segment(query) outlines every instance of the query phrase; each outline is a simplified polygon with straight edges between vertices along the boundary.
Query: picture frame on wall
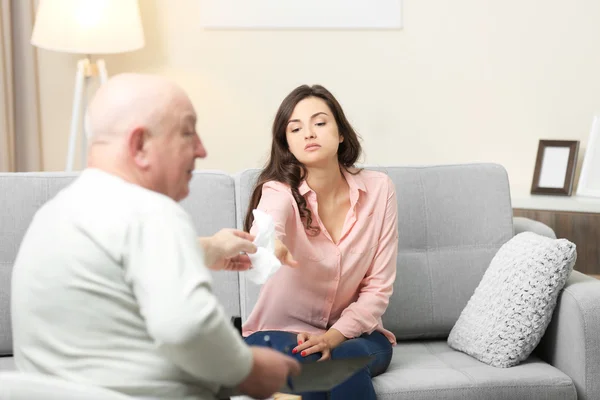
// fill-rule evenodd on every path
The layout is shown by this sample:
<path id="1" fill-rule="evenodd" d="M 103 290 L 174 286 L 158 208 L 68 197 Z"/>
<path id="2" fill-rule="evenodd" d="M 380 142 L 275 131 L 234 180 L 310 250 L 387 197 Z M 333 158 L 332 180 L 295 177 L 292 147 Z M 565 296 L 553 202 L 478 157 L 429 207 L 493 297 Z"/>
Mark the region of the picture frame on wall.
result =
<path id="1" fill-rule="evenodd" d="M 579 141 L 563 140 L 540 140 L 539 143 L 531 190 L 531 194 L 561 195 L 570 196 L 572 193 L 575 169 L 579 147 Z"/>
<path id="2" fill-rule="evenodd" d="M 600 198 L 600 116 L 595 116 L 593 120 L 592 126 L 586 148 L 577 187 L 577 195 L 587 197 L 596 197 Z"/>
<path id="3" fill-rule="evenodd" d="M 402 29 L 402 0 L 284 0 L 200 0 L 200 25 L 206 29 Z"/>

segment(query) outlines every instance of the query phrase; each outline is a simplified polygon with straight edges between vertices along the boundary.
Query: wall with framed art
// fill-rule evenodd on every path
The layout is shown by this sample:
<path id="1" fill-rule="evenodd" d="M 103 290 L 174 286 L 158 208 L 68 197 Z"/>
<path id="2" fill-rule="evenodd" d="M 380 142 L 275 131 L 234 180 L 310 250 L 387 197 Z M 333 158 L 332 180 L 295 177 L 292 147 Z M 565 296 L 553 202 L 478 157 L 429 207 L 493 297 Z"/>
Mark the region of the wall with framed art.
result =
<path id="1" fill-rule="evenodd" d="M 339 29 L 351 28 L 362 29 L 402 29 L 402 0 L 282 0 L 200 0 L 201 8 L 200 23 L 204 28 L 213 29 L 285 29 L 308 28 Z"/>
<path id="2" fill-rule="evenodd" d="M 575 172 L 579 147 L 579 141 L 565 140 L 540 140 L 539 144 L 531 189 L 531 194 L 542 194 L 571 196 L 573 189 Z M 576 196 L 600 198 L 600 115 L 594 117 L 583 159 L 581 170 L 577 185 Z"/>
<path id="3" fill-rule="evenodd" d="M 600 237 L 600 117 L 595 117 L 585 151 L 580 175 L 576 189 L 576 196 L 571 196 L 574 190 L 574 179 L 580 141 L 572 140 L 540 140 L 537 153 L 534 175 L 531 187 L 531 195 L 527 196 L 520 193 L 511 193 L 511 198 L 514 216 L 527 218 L 544 223 L 552 229 L 558 238 L 565 238 L 576 244 L 578 253 L 575 269 L 583 273 L 600 278 L 600 252 L 598 248 Z"/>

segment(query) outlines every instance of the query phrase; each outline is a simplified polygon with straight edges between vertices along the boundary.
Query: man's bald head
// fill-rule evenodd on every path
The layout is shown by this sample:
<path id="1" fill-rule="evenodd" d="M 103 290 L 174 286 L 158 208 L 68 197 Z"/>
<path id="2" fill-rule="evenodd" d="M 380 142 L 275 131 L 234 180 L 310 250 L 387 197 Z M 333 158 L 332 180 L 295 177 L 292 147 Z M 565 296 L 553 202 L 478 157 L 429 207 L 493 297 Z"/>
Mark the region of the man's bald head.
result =
<path id="1" fill-rule="evenodd" d="M 177 201 L 187 196 L 196 158 L 206 157 L 206 152 L 196 132 L 196 113 L 186 93 L 178 86 L 164 78 L 158 76 L 135 74 L 123 74 L 115 76 L 99 88 L 86 113 L 86 129 L 90 135 L 90 143 L 88 166 L 106 171 L 145 188 L 164 194 Z"/>
<path id="2" fill-rule="evenodd" d="M 114 76 L 98 89 L 90 104 L 86 114 L 86 127 L 92 143 L 122 137 L 137 127 L 142 127 L 154 134 L 160 133 L 161 129 L 170 117 L 173 107 L 189 101 L 188 97 L 181 88 L 163 77 L 151 75 L 127 73 Z"/>

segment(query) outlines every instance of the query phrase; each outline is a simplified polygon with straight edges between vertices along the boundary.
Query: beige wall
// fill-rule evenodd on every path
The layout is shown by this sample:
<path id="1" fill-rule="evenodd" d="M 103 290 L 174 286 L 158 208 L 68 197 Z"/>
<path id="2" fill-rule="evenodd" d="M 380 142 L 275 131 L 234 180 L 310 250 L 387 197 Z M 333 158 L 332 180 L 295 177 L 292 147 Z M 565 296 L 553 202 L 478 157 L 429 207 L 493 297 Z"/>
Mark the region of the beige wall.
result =
<path id="1" fill-rule="evenodd" d="M 600 111 L 600 0 L 463 0 L 404 0 L 404 29 L 400 31 L 325 31 L 321 30 L 203 31 L 198 23 L 199 0 L 140 0 L 147 42 L 145 49 L 124 55 L 105 57 L 110 74 L 123 71 L 145 71 L 167 75 L 187 88 L 199 114 L 198 128 L 210 156 L 197 164 L 198 168 L 220 169 L 231 172 L 263 164 L 270 141 L 270 125 L 278 104 L 290 90 L 302 83 L 322 83 L 336 95 L 364 140 L 365 163 L 390 165 L 490 161 L 506 166 L 514 189 L 530 186 L 539 138 L 580 139 L 584 150 L 593 114 Z M 71 108 L 76 56 L 39 51 L 45 170 L 64 169 Z"/>

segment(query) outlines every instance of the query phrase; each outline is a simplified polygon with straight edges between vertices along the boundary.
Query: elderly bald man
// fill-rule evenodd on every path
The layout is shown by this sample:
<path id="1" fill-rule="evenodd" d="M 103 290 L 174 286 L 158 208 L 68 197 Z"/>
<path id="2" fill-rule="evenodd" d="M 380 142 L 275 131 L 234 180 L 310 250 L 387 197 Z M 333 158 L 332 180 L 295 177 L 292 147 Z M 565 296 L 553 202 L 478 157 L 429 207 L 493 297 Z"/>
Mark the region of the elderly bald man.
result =
<path id="1" fill-rule="evenodd" d="M 15 362 L 19 370 L 57 376 L 66 380 L 106 387 L 135 397 L 149 399 L 213 399 L 221 386 L 237 387 L 244 393 L 257 398 L 267 397 L 284 385 L 287 375 L 299 373 L 299 364 L 291 358 L 269 349 L 247 347 L 229 321 L 211 290 L 208 266 L 214 269 L 246 269 L 250 260 L 239 253 L 256 251 L 250 235 L 236 230 L 224 230 L 199 242 L 190 218 L 177 202 L 187 196 L 195 159 L 205 157 L 206 152 L 195 129 L 196 115 L 190 100 L 181 88 L 158 76 L 126 74 L 114 77 L 99 89 L 89 107 L 85 122 L 91 134 L 88 166 L 73 183 L 40 208 L 27 231 L 15 262 L 12 285 L 12 309 Z"/>

